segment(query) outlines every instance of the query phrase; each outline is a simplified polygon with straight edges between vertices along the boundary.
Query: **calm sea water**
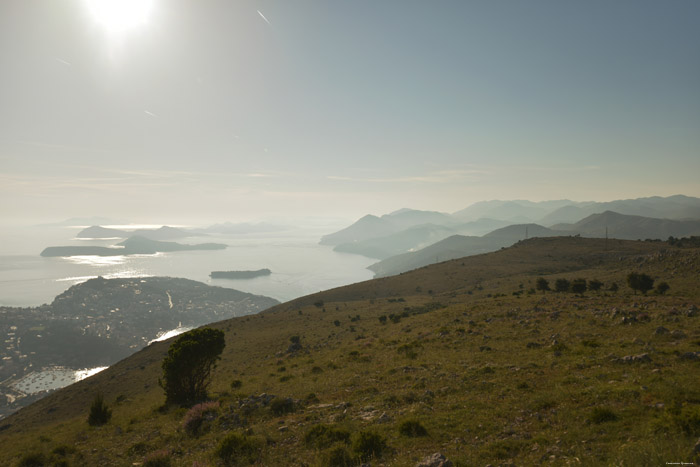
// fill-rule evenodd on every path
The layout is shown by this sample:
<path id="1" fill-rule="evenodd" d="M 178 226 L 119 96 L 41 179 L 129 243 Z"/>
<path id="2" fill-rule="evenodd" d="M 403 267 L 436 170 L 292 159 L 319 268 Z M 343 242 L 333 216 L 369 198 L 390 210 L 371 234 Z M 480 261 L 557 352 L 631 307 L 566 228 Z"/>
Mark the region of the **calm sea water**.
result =
<path id="1" fill-rule="evenodd" d="M 272 297 L 284 301 L 331 288 L 371 279 L 373 275 L 367 268 L 374 260 L 359 256 L 333 252 L 331 247 L 318 245 L 321 235 L 334 231 L 320 228 L 292 229 L 272 234 L 252 235 L 214 235 L 182 239 L 177 242 L 191 244 L 207 242 L 225 243 L 230 246 L 225 250 L 177 252 L 148 255 L 101 257 L 43 258 L 39 254 L 46 246 L 80 245 L 112 245 L 122 240 L 79 240 L 74 237 L 81 228 L 19 228 L 4 227 L 0 239 L 0 306 L 35 306 L 51 302 L 54 297 L 73 285 L 98 276 L 107 278 L 153 276 L 182 277 L 214 285 Z M 268 267 L 273 273 L 269 276 L 245 280 L 209 279 L 210 272 L 217 270 L 255 270 Z"/>

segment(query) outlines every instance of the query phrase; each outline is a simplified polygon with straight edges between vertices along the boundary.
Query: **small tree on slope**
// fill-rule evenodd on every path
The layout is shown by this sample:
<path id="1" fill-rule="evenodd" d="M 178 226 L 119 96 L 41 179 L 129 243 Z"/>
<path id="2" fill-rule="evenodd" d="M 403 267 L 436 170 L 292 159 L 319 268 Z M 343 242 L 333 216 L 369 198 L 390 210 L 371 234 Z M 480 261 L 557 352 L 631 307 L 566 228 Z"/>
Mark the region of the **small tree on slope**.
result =
<path id="1" fill-rule="evenodd" d="M 159 382 L 166 394 L 166 404 L 190 405 L 196 402 L 206 399 L 206 391 L 210 381 L 211 373 L 225 346 L 224 332 L 209 328 L 201 328 L 184 333 L 170 346 L 167 357 L 162 362 L 163 377 Z"/>

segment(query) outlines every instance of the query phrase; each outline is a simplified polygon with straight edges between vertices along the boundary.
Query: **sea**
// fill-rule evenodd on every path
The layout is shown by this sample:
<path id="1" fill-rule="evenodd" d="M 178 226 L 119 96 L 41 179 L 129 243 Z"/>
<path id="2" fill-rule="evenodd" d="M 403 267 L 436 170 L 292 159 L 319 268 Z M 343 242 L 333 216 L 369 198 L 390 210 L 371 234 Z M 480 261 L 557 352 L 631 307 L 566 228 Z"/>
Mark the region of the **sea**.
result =
<path id="1" fill-rule="evenodd" d="M 45 247 L 77 245 L 112 246 L 124 239 L 77 239 L 76 234 L 86 226 L 46 226 L 26 227 L 0 226 L 0 306 L 28 307 L 51 303 L 55 297 L 71 286 L 99 276 L 106 278 L 120 278 L 162 276 L 187 278 L 208 284 L 271 297 L 282 302 L 320 291 L 371 279 L 374 275 L 366 267 L 377 261 L 361 256 L 335 252 L 332 247 L 319 244 L 320 237 L 337 229 L 332 226 L 316 226 L 306 227 L 290 227 L 274 232 L 250 234 L 213 234 L 177 239 L 178 243 L 192 244 L 210 242 L 227 244 L 226 250 L 172 252 L 147 255 L 112 256 L 41 257 L 40 253 Z M 264 268 L 271 269 L 272 275 L 248 279 L 210 279 L 211 271 L 256 270 Z M 108 226 L 115 228 L 157 228 L 161 225 L 129 225 L 125 226 Z"/>

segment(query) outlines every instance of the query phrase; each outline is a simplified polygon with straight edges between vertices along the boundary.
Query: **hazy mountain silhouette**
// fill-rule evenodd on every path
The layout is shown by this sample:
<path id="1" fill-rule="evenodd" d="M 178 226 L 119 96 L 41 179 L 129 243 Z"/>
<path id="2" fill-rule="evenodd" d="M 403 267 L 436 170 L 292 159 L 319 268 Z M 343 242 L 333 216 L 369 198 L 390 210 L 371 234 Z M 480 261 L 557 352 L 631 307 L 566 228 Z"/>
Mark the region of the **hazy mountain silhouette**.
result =
<path id="1" fill-rule="evenodd" d="M 647 217 L 652 218 L 681 220 L 690 219 L 700 219 L 700 198 L 690 197 L 682 195 L 676 195 L 667 197 L 652 197 L 591 203 L 575 204 L 568 205 L 551 212 L 538 221 L 544 225 L 552 225 L 562 223 L 574 223 L 590 215 L 611 211 L 621 214 Z"/>
<path id="2" fill-rule="evenodd" d="M 593 214 L 573 224 L 559 224 L 552 227 L 561 231 L 566 231 L 588 237 L 597 237 L 601 238 L 606 236 L 606 228 L 608 237 L 613 238 L 634 240 L 639 239 L 666 239 L 671 236 L 675 237 L 700 236 L 700 220 L 681 221 L 620 214 L 612 211 L 607 211 L 600 214 Z"/>
<path id="3" fill-rule="evenodd" d="M 98 225 L 94 225 L 79 232 L 76 236 L 78 238 L 112 238 L 117 237 L 126 238 L 137 235 L 154 240 L 170 240 L 188 237 L 194 234 L 178 228 L 163 226 L 157 229 L 138 229 L 133 231 L 121 229 L 114 229 L 102 227 Z"/>

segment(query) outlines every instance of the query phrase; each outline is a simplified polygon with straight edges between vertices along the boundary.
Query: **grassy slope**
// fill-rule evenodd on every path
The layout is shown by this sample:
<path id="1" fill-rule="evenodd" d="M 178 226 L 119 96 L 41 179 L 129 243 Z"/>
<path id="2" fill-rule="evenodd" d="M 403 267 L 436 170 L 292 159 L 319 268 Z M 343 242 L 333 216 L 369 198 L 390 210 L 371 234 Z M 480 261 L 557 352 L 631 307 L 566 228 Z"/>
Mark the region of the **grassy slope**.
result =
<path id="1" fill-rule="evenodd" d="M 173 465 L 217 465 L 213 453 L 218 442 L 230 432 L 248 431 L 260 445 L 259 465 L 321 465 L 329 450 L 317 451 L 304 445 L 304 433 L 321 422 L 355 432 L 368 429 L 386 437 L 389 446 L 381 461 L 388 465 L 413 465 L 424 456 L 440 450 L 459 465 L 515 464 L 658 465 L 689 460 L 700 430 L 700 362 L 679 358 L 682 353 L 700 351 L 700 316 L 688 316 L 687 309 L 700 305 L 700 251 L 674 248 L 662 243 L 609 241 L 577 238 L 533 239 L 495 253 L 441 263 L 398 276 L 343 287 L 282 304 L 260 315 L 229 320 L 212 325 L 226 331 L 227 347 L 209 392 L 223 407 L 209 431 L 194 439 L 181 430 L 185 409 L 158 410 L 165 399 L 157 383 L 167 343 L 154 344 L 96 376 L 55 393 L 12 416 L 0 426 L 0 465 L 14 465 L 24 452 L 51 452 L 57 445 L 74 445 L 78 451 L 65 457 L 74 465 L 131 465 L 157 449 L 170 449 Z M 618 294 L 511 294 L 532 288 L 538 276 L 597 279 L 622 285 Z M 319 401 L 301 405 L 295 413 L 277 416 L 264 406 L 252 412 L 243 426 L 236 426 L 234 414 L 246 418 L 238 408 L 238 399 L 262 392 L 302 400 L 313 392 Z M 624 284 L 627 272 L 642 271 L 672 285 L 668 296 L 633 296 Z M 115 413 L 109 425 L 92 429 L 85 421 L 91 400 L 100 390 Z M 398 425 L 406 419 L 418 419 L 429 432 L 426 437 L 410 438 L 398 434 Z M 651 362 L 632 364 L 615 363 L 615 357 L 648 353 Z M 286 353 L 291 335 L 300 335 L 304 350 L 296 354 Z M 378 316 L 403 313 L 408 307 L 410 316 L 381 325 Z M 596 408 L 608 409 L 618 419 L 596 423 Z M 657 327 L 683 331 L 684 336 L 655 335 Z M 413 315 L 429 303 L 442 304 L 443 308 Z M 622 324 L 623 317 L 637 316 L 637 323 Z M 229 388 L 234 378 L 244 382 L 240 389 Z"/>

